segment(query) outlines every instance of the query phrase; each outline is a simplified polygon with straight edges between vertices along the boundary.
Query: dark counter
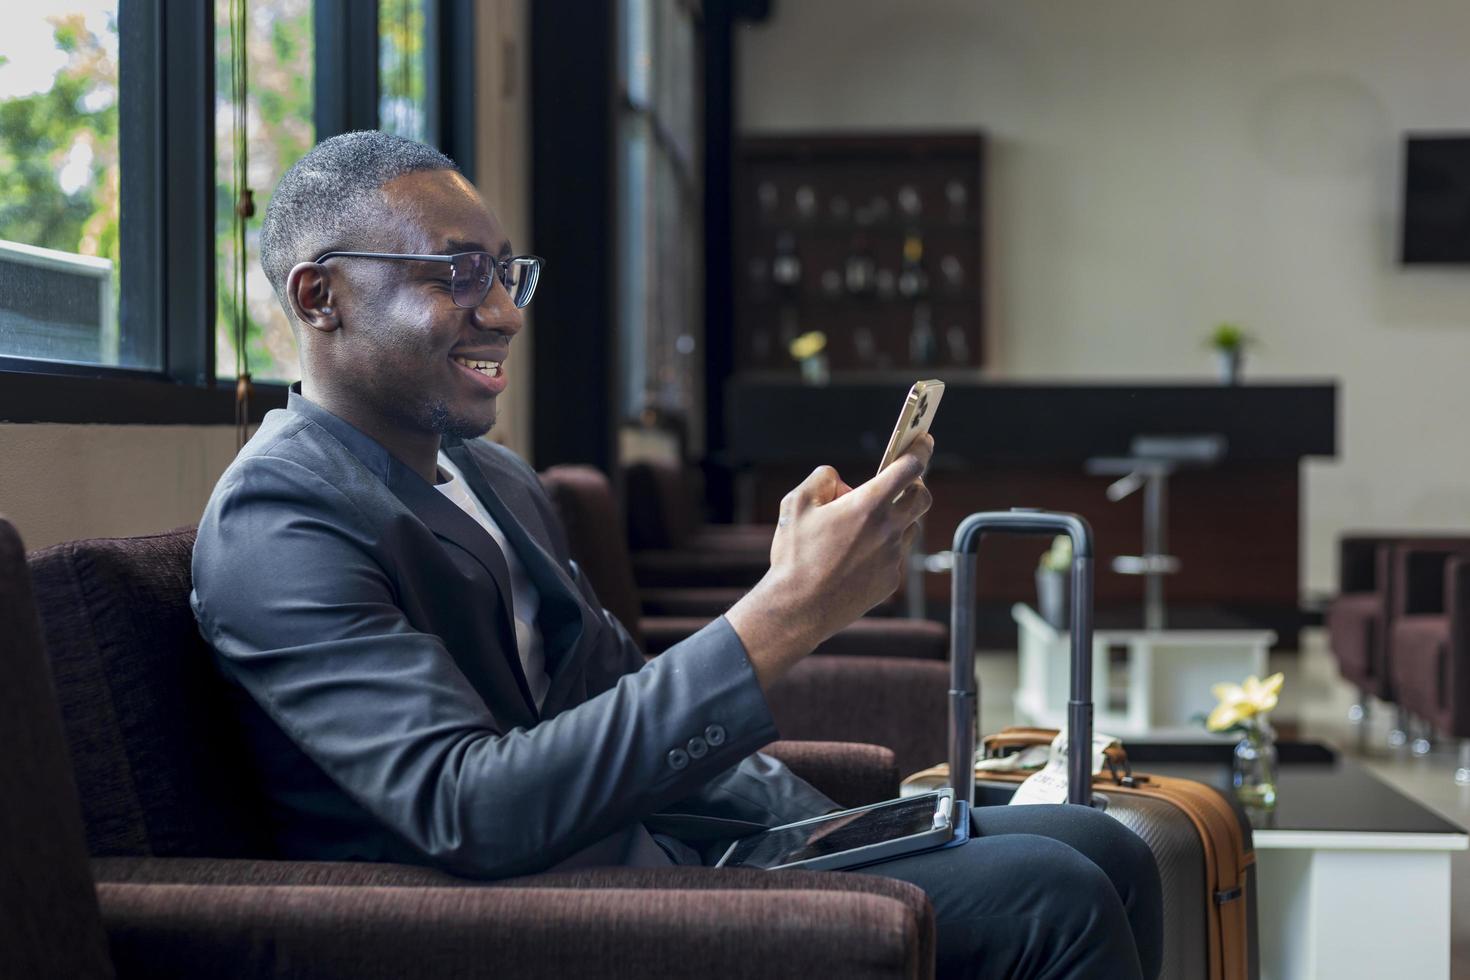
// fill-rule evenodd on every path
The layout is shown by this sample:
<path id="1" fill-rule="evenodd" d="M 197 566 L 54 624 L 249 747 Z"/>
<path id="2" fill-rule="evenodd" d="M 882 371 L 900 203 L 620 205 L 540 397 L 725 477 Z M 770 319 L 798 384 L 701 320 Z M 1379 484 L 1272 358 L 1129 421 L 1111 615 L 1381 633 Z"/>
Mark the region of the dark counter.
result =
<path id="1" fill-rule="evenodd" d="M 1337 382 L 1257 383 L 1229 387 L 1215 384 L 984 382 L 947 380 L 944 400 L 934 423 L 939 469 L 998 463 L 1081 463 L 1090 457 L 1126 455 L 1135 435 L 1220 434 L 1228 441 L 1227 463 L 1288 461 L 1337 455 Z M 825 386 L 804 385 L 787 379 L 735 378 L 726 388 L 727 458 L 735 466 L 767 463 L 807 465 L 879 459 L 908 388 L 903 382 L 837 381 Z"/>
<path id="2" fill-rule="evenodd" d="M 1095 584 L 1099 621 L 1141 617 L 1143 580 L 1110 571 L 1111 558 L 1140 552 L 1143 534 L 1142 494 L 1111 504 L 1105 493 L 1114 476 L 1090 475 L 1084 465 L 1092 457 L 1127 455 L 1135 435 L 1224 435 L 1229 448 L 1216 466 L 1180 469 L 1168 482 L 1168 549 L 1183 565 L 1166 583 L 1165 595 L 1177 622 L 1226 623 L 1276 630 L 1284 647 L 1294 648 L 1300 626 L 1316 620 L 1300 604 L 1301 460 L 1336 455 L 1338 385 L 1331 381 L 1240 385 L 1133 383 L 986 383 L 946 378 L 946 393 L 935 420 L 936 457 L 927 482 L 935 500 L 924 527 L 924 551 L 947 549 L 957 523 L 970 512 L 1028 506 L 1079 513 L 1091 521 L 1100 560 Z M 727 387 L 728 446 L 722 460 L 740 475 L 740 519 L 773 522 L 782 496 L 818 464 L 831 463 L 853 485 L 872 475 L 908 388 L 902 380 L 837 381 L 818 388 L 787 379 L 745 377 Z M 1033 573 L 1045 543 L 1018 537 L 989 544 L 978 571 L 980 642 L 1003 648 L 1015 642 L 1008 604 L 1035 600 Z M 942 615 L 947 611 L 949 577 L 931 574 L 925 586 L 931 609 Z"/>

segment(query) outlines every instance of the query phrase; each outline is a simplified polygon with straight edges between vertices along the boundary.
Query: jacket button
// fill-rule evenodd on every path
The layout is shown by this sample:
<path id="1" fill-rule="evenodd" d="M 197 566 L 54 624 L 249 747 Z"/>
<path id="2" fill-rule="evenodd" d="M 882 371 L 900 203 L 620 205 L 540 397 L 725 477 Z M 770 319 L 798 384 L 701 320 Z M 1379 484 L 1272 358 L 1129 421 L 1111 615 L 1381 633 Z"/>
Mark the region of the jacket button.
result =
<path id="1" fill-rule="evenodd" d="M 709 747 L 705 739 L 695 736 L 689 740 L 686 747 L 689 756 L 693 759 L 699 759 L 704 757 L 707 753 Z"/>
<path id="2" fill-rule="evenodd" d="M 704 732 L 704 738 L 708 745 L 716 747 L 721 746 L 726 741 L 726 731 L 721 725 L 709 725 Z"/>
<path id="3" fill-rule="evenodd" d="M 685 750 L 676 748 L 670 751 L 667 756 L 668 764 L 675 770 L 681 770 L 687 767 L 689 763 L 689 755 Z"/>

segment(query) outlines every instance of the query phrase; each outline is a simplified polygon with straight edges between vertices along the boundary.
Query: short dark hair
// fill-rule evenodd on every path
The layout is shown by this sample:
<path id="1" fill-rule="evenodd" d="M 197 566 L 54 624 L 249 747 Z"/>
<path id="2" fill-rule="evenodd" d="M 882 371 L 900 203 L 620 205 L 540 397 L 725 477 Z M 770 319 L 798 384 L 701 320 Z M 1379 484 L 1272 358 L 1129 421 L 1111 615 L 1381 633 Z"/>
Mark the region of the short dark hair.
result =
<path id="1" fill-rule="evenodd" d="M 286 294 L 286 279 L 293 266 L 330 250 L 363 250 L 363 235 L 381 216 L 379 189 L 388 181 L 410 173 L 437 170 L 461 171 L 454 161 L 436 149 L 405 138 L 374 130 L 349 132 L 322 141 L 287 170 L 274 189 L 259 233 L 260 262 L 292 324 L 296 326 Z"/>

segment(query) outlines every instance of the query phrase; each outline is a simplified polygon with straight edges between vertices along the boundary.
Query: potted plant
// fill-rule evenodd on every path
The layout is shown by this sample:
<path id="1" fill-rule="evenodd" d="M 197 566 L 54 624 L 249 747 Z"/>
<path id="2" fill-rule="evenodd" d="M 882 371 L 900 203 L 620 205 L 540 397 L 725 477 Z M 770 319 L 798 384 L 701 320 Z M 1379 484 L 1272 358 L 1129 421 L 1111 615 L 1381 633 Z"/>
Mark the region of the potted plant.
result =
<path id="1" fill-rule="evenodd" d="M 1256 342 L 1238 323 L 1222 322 L 1213 329 L 1208 340 L 1209 346 L 1216 352 L 1219 377 L 1222 384 L 1240 384 L 1243 368 L 1243 358 L 1244 348 Z"/>
<path id="2" fill-rule="evenodd" d="M 1274 731 L 1267 720 L 1268 713 L 1277 706 L 1285 675 L 1278 672 L 1263 681 L 1254 676 L 1247 677 L 1243 684 L 1223 683 L 1214 686 L 1213 692 L 1219 703 L 1206 720 L 1206 727 L 1213 732 L 1238 734 L 1240 738 L 1233 753 L 1233 781 L 1237 798 L 1248 807 L 1271 809 L 1276 803 L 1277 754 Z"/>

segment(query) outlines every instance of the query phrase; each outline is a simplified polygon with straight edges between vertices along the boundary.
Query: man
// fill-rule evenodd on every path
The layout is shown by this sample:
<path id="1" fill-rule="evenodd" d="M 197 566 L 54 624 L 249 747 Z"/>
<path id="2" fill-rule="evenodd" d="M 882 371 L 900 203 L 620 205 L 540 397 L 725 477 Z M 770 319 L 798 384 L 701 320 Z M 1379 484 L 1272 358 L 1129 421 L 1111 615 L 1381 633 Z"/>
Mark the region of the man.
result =
<path id="1" fill-rule="evenodd" d="M 276 188 L 261 232 L 261 260 L 297 332 L 304 378 L 284 411 L 273 412 L 217 485 L 201 523 L 194 559 L 194 612 L 229 682 L 272 803 L 275 839 L 289 857 L 411 861 L 487 879 L 567 866 L 705 864 L 733 837 L 836 809 L 834 803 L 756 749 L 777 737 L 763 694 L 794 662 L 896 589 L 904 552 L 930 499 L 920 478 L 933 447 L 929 437 L 869 483 L 852 489 L 829 467 L 819 468 L 784 499 L 768 575 L 724 616 L 648 664 L 578 572 L 533 472 L 511 453 L 477 438 L 492 427 L 510 349 L 540 274 L 539 259 L 516 256 L 502 229 L 452 162 L 429 147 L 366 131 L 328 139 L 296 164 Z M 946 971 L 1004 976 L 1150 976 L 1156 972 L 1160 913 L 1157 878 L 1147 847 L 1110 819 L 1075 807 L 988 810 L 974 821 L 979 839 L 956 849 L 898 860 L 877 870 L 925 886 L 940 917 L 940 964 Z"/>

